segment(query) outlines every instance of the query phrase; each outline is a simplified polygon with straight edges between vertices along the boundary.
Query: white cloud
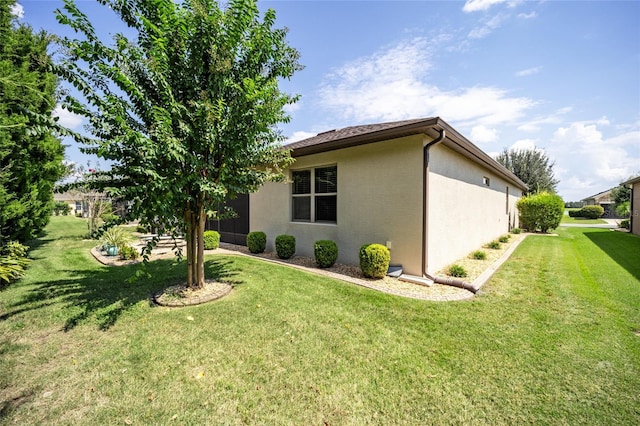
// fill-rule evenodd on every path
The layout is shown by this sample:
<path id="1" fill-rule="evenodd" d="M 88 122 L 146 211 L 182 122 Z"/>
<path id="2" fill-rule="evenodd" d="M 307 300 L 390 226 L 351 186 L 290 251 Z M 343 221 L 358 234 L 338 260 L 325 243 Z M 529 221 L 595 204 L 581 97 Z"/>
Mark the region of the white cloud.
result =
<path id="1" fill-rule="evenodd" d="M 553 135 L 552 142 L 548 149 L 550 156 L 562 169 L 559 188 L 561 194 L 568 200 L 578 200 L 617 185 L 623 180 L 637 172 L 640 161 L 640 146 L 638 142 L 640 138 L 640 130 L 635 130 L 609 137 L 605 136 L 598 126 L 607 125 L 597 123 L 606 121 L 601 119 L 596 121 L 574 122 L 567 126 L 558 128 Z"/>
<path id="2" fill-rule="evenodd" d="M 469 87 L 449 91 L 441 89 L 427 82 L 428 72 L 431 66 L 431 47 L 427 39 L 417 38 L 378 52 L 370 56 L 357 59 L 337 69 L 324 80 L 319 93 L 321 106 L 336 112 L 345 119 L 359 122 L 388 121 L 427 116 L 442 116 L 463 126 L 483 126 L 490 127 L 500 123 L 510 122 L 521 117 L 526 110 L 535 105 L 535 101 L 521 97 L 510 97 L 506 90 L 494 87 Z"/>
<path id="3" fill-rule="evenodd" d="M 520 131 L 527 132 L 531 133 L 540 131 L 544 125 L 554 124 L 555 125 L 561 124 L 563 121 L 563 116 L 567 114 L 574 109 L 571 107 L 564 107 L 555 111 L 554 115 L 544 116 L 539 116 L 520 125 L 516 128 Z"/>
<path id="4" fill-rule="evenodd" d="M 536 12 L 534 11 L 533 11 L 529 13 L 521 13 L 517 15 L 519 17 L 517 18 L 526 19 L 533 19 L 537 17 L 538 16 Z"/>
<path id="5" fill-rule="evenodd" d="M 15 16 L 19 19 L 22 19 L 24 16 L 24 9 L 22 5 L 16 2 L 16 3 L 11 6 L 10 7 L 10 13 Z"/>
<path id="6" fill-rule="evenodd" d="M 536 144 L 537 141 L 533 139 L 522 139 L 517 141 L 512 145 L 509 148 L 510 151 L 526 151 L 530 150 L 545 151 L 537 147 Z"/>
<path id="7" fill-rule="evenodd" d="M 303 131 L 295 131 L 285 142 L 285 144 L 287 144 L 295 142 L 306 139 L 317 135 L 315 133 Z"/>
<path id="8" fill-rule="evenodd" d="M 542 67 L 538 66 L 539 67 L 534 67 L 518 71 L 515 74 L 516 76 L 521 77 L 537 74 L 542 70 Z"/>
<path id="9" fill-rule="evenodd" d="M 83 117 L 67 110 L 62 107 L 61 105 L 57 105 L 55 109 L 52 112 L 52 116 L 58 118 L 58 123 L 64 127 L 73 129 L 79 127 L 82 123 Z"/>
<path id="10" fill-rule="evenodd" d="M 481 11 L 485 11 L 495 5 L 507 2 L 507 0 L 467 0 L 463 7 L 463 11 L 468 13 L 471 12 Z"/>
<path id="11" fill-rule="evenodd" d="M 476 39 L 484 38 L 490 34 L 496 29 L 500 27 L 502 23 L 508 18 L 508 15 L 502 14 L 498 14 L 482 23 L 482 25 L 472 30 L 468 34 L 469 38 Z"/>
<path id="12" fill-rule="evenodd" d="M 486 143 L 495 141 L 498 137 L 498 131 L 494 128 L 488 128 L 482 125 L 478 125 L 473 127 L 470 134 L 471 140 L 475 143 Z"/>

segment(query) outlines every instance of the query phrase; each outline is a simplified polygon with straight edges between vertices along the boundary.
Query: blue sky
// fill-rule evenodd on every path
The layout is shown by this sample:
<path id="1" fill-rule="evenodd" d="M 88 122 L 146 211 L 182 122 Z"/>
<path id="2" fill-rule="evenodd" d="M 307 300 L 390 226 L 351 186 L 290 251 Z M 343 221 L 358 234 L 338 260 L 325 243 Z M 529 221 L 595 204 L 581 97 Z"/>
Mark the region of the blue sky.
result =
<path id="1" fill-rule="evenodd" d="M 289 109 L 293 119 L 280 130 L 293 141 L 327 130 L 353 125 L 438 115 L 486 152 L 494 155 L 504 148 L 541 148 L 554 161 L 559 193 L 567 201 L 578 200 L 617 185 L 621 181 L 640 172 L 640 1 L 516 1 L 492 0 L 442 1 L 297 1 L 260 1 L 261 8 L 275 8 L 279 26 L 289 28 L 289 43 L 300 51 L 304 69 L 282 85 L 283 90 L 301 95 L 301 101 Z M 21 21 L 57 34 L 67 30 L 56 23 L 53 12 L 62 2 L 54 1 L 18 0 L 23 13 Z M 79 1 L 80 8 L 100 21 L 98 27 L 108 37 L 121 25 L 96 1 Z M 68 150 L 69 160 L 87 163 L 73 144 Z M 62 110 L 61 121 L 79 128 L 82 123 Z"/>

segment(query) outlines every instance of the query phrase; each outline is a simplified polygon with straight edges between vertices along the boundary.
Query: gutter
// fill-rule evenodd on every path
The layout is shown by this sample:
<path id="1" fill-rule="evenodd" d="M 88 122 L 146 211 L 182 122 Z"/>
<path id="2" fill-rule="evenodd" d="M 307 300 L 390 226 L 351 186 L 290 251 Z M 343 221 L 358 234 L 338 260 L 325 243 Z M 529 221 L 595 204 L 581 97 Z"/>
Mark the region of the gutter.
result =
<path id="1" fill-rule="evenodd" d="M 446 130 L 441 127 L 439 136 L 435 139 L 427 144 L 423 148 L 423 178 L 422 229 L 422 267 L 423 275 L 430 280 L 436 283 L 453 286 L 467 290 L 475 294 L 478 290 L 470 284 L 463 281 L 452 278 L 447 278 L 435 277 L 428 273 L 426 264 L 427 244 L 428 217 L 427 210 L 428 180 L 429 150 L 432 147 L 443 141 L 446 137 Z"/>

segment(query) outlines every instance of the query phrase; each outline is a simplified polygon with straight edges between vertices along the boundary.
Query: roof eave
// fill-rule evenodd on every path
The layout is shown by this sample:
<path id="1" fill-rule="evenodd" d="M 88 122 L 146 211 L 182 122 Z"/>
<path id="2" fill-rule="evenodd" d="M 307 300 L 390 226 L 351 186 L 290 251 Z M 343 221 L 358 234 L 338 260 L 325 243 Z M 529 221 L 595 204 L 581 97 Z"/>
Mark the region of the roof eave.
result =
<path id="1" fill-rule="evenodd" d="M 528 191 L 528 186 L 511 172 L 459 133 L 447 123 L 438 116 L 402 126 L 338 139 L 318 144 L 291 149 L 291 157 L 298 157 L 336 150 L 419 134 L 434 136 L 437 127 L 444 129 L 447 135 L 443 143 L 448 147 L 493 171 L 508 182 L 524 191 Z"/>

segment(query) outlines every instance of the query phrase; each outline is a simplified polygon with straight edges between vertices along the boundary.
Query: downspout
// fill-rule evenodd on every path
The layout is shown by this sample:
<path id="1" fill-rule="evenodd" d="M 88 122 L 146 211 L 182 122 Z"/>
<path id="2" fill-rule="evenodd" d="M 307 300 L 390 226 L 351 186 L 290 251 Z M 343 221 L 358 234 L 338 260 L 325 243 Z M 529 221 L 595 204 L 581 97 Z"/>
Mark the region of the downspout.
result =
<path id="1" fill-rule="evenodd" d="M 477 291 L 471 284 L 452 278 L 448 278 L 434 277 L 428 273 L 426 264 L 427 246 L 428 215 L 427 208 L 428 182 L 429 149 L 445 139 L 446 135 L 445 129 L 441 129 L 438 137 L 432 141 L 426 144 L 423 148 L 423 201 L 422 205 L 423 209 L 422 216 L 423 216 L 422 227 L 422 267 L 423 275 L 434 282 L 440 284 L 449 285 L 467 290 L 475 294 Z"/>

